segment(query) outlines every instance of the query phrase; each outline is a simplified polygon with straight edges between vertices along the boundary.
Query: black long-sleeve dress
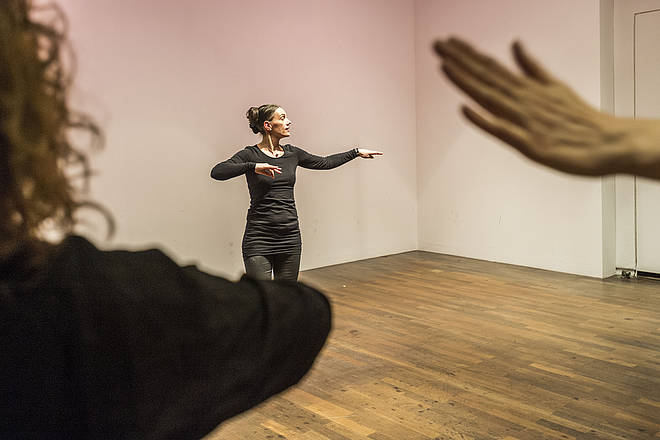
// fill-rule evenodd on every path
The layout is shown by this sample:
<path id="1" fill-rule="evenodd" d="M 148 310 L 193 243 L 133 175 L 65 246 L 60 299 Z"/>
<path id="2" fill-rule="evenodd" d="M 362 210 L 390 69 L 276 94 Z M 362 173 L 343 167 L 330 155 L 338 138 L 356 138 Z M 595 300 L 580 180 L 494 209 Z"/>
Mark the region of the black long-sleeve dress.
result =
<path id="1" fill-rule="evenodd" d="M 245 173 L 250 195 L 250 204 L 242 246 L 244 258 L 259 255 L 270 255 L 283 253 L 301 254 L 301 239 L 297 212 L 294 197 L 294 189 L 297 165 L 304 168 L 325 170 L 337 167 L 357 157 L 357 149 L 324 157 L 311 154 L 297 147 L 287 144 L 282 146 L 284 153 L 281 157 L 275 158 L 264 154 L 257 145 L 246 147 L 227 160 L 216 165 L 211 172 L 211 177 L 218 180 L 227 180 Z M 282 173 L 276 174 L 274 179 L 254 172 L 256 163 L 267 163 L 281 167 Z"/>
<path id="2" fill-rule="evenodd" d="M 70 236 L 53 252 L 46 266 L 36 274 L 24 273 L 21 254 L 0 263 L 0 439 L 198 439 L 224 420 L 255 405 L 301 380 L 323 345 L 330 328 L 330 307 L 325 297 L 316 290 L 296 282 L 258 281 L 244 277 L 236 283 L 200 271 L 192 266 L 182 268 L 157 249 L 139 252 L 100 251 L 82 237 Z"/>

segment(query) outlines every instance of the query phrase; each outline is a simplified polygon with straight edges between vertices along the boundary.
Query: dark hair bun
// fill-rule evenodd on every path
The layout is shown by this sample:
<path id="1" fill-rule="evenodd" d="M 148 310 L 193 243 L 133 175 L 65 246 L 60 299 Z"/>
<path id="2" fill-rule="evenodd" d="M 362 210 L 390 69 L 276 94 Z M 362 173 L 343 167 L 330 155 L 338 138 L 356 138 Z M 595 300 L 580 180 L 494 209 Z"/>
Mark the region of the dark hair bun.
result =
<path id="1" fill-rule="evenodd" d="M 246 116 L 249 122 L 249 126 L 255 135 L 261 132 L 259 125 L 259 107 L 251 107 L 246 111 Z"/>
<path id="2" fill-rule="evenodd" d="M 251 107 L 247 110 L 246 114 L 251 130 L 256 134 L 260 133 L 265 134 L 264 127 L 264 122 L 272 119 L 275 112 L 280 106 L 273 104 L 265 104 L 258 107 Z"/>

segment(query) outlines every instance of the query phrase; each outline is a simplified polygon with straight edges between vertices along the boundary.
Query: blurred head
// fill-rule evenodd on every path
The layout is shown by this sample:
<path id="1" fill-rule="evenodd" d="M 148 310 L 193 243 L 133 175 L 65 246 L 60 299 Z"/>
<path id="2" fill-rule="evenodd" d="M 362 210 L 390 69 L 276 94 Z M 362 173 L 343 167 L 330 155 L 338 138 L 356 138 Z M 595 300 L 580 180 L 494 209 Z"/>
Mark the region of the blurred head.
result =
<path id="1" fill-rule="evenodd" d="M 70 83 L 70 77 L 64 63 L 73 59 L 65 56 L 66 43 L 65 36 L 66 23 L 60 10 L 54 5 L 35 7 L 31 0 L 0 0 L 0 261 L 11 255 L 24 244 L 40 242 L 44 227 L 66 232 L 73 228 L 75 211 L 82 204 L 77 198 L 77 189 L 85 189 L 90 173 L 86 156 L 73 146 L 71 139 L 83 135 L 86 141 L 100 140 L 99 130 L 86 116 L 72 111 L 67 102 Z"/>
<path id="2" fill-rule="evenodd" d="M 292 123 L 287 117 L 285 110 L 278 106 L 273 104 L 268 104 L 257 107 L 252 107 L 248 110 L 246 115 L 249 121 L 250 127 L 255 134 L 260 133 L 265 136 L 269 135 L 277 138 L 281 138 L 290 136 L 289 130 Z"/>

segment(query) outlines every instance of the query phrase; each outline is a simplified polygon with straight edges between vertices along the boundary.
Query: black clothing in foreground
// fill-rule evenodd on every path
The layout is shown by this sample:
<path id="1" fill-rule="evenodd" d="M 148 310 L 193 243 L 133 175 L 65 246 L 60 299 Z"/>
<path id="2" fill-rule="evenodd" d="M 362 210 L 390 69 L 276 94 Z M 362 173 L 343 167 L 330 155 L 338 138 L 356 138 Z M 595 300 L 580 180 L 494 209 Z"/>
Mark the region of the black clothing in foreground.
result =
<path id="1" fill-rule="evenodd" d="M 215 428 L 218 424 L 298 382 L 308 370 L 323 345 L 330 328 L 330 307 L 324 295 L 300 283 L 259 281 L 244 277 L 236 283 L 201 272 L 192 266 L 181 268 L 158 249 L 138 252 L 99 250 L 83 238 L 70 236 L 58 247 L 39 276 L 21 280 L 20 258 L 0 263 L 0 438 L 71 439 L 198 439 Z"/>
<path id="2" fill-rule="evenodd" d="M 357 157 L 357 149 L 324 157 L 313 155 L 297 147 L 288 144 L 283 146 L 284 154 L 277 159 L 263 153 L 257 145 L 248 146 L 235 154 L 229 159 L 216 165 L 211 172 L 211 177 L 218 180 L 227 180 L 245 173 L 250 195 L 250 205 L 247 215 L 247 221 L 242 246 L 244 258 L 260 255 L 285 254 L 301 253 L 301 240 L 297 212 L 294 199 L 294 190 L 297 166 L 310 169 L 320 169 L 325 170 L 335 168 Z M 281 167 L 282 174 L 276 174 L 274 179 L 254 172 L 256 163 L 267 163 Z"/>

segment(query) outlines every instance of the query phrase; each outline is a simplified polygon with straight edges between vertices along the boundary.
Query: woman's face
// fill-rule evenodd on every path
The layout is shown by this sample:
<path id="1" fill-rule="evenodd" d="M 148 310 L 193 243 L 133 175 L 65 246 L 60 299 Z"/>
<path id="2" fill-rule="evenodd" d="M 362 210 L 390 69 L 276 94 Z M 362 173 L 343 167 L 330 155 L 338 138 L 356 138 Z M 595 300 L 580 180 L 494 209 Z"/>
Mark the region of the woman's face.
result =
<path id="1" fill-rule="evenodd" d="M 290 136 L 290 132 L 289 130 L 292 123 L 287 117 L 285 110 L 281 108 L 278 108 L 273 115 L 270 121 L 266 121 L 265 126 L 267 130 L 270 128 L 268 132 L 269 134 L 278 138 L 282 138 Z"/>

